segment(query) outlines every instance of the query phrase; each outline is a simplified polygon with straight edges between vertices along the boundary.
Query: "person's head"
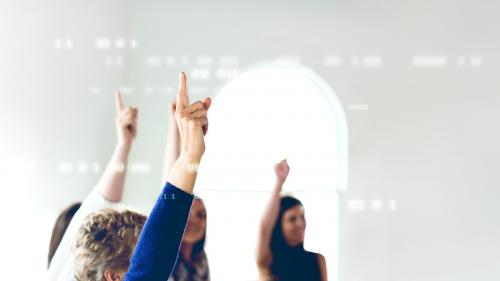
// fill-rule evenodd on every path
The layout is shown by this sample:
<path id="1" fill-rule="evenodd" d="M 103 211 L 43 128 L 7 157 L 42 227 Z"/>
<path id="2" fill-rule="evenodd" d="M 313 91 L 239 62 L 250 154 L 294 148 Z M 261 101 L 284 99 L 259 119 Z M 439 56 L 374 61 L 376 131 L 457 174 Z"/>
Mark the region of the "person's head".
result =
<path id="1" fill-rule="evenodd" d="M 306 225 L 304 214 L 304 209 L 302 203 L 296 198 L 289 196 L 283 196 L 281 199 L 279 212 L 273 231 L 271 242 L 271 249 L 278 251 L 283 248 L 292 247 L 303 247 L 304 237 Z"/>
<path id="2" fill-rule="evenodd" d="M 189 216 L 185 232 L 183 238 L 182 242 L 184 245 L 188 244 L 193 247 L 192 256 L 200 252 L 204 249 L 205 240 L 206 236 L 207 216 L 206 209 L 202 200 L 197 196 L 193 202 Z"/>
<path id="3" fill-rule="evenodd" d="M 77 202 L 72 204 L 64 209 L 57 218 L 53 228 L 50 242 L 49 246 L 48 259 L 48 266 L 50 266 L 51 261 L 61 241 L 63 236 L 75 213 L 77 212 L 81 205 L 81 202 Z"/>
<path id="4" fill-rule="evenodd" d="M 140 233 L 146 220 L 146 216 L 129 210 L 119 211 L 112 209 L 104 209 L 88 216 L 78 231 L 75 244 L 73 248 L 73 253 L 75 257 L 75 265 L 74 272 L 76 281 L 111 281 L 122 280 L 130 264 L 130 260 L 137 243 Z"/>

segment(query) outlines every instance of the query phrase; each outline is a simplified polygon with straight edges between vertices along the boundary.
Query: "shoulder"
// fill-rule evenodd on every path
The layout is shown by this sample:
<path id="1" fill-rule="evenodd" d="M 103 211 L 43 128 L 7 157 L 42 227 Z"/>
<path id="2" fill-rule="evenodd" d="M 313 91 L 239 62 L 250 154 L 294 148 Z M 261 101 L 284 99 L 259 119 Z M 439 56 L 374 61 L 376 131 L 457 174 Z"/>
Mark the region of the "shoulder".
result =
<path id="1" fill-rule="evenodd" d="M 326 259 L 325 258 L 322 254 L 318 253 L 314 253 L 318 261 L 318 263 L 326 263 Z"/>
<path id="2" fill-rule="evenodd" d="M 306 251 L 307 255 L 308 255 L 313 258 L 314 258 L 319 262 L 323 262 L 325 261 L 325 257 L 322 254 L 314 252 L 308 251 Z"/>
<path id="3" fill-rule="evenodd" d="M 318 262 L 318 266 L 320 270 L 321 278 L 321 280 L 327 280 L 327 274 L 326 261 L 325 257 L 321 254 L 317 253 L 316 256 Z"/>
<path id="4" fill-rule="evenodd" d="M 326 260 L 324 256 L 322 254 L 313 252 L 307 252 L 311 259 L 315 259 L 317 262 L 320 268 L 320 269 L 324 267 L 326 268 Z"/>
<path id="5" fill-rule="evenodd" d="M 109 200 L 100 193 L 100 191 L 95 188 L 94 188 L 82 202 L 82 204 L 80 208 L 80 210 L 84 210 L 88 212 L 90 211 L 91 212 L 95 210 L 103 209 L 109 207 L 117 206 L 118 204 Z"/>

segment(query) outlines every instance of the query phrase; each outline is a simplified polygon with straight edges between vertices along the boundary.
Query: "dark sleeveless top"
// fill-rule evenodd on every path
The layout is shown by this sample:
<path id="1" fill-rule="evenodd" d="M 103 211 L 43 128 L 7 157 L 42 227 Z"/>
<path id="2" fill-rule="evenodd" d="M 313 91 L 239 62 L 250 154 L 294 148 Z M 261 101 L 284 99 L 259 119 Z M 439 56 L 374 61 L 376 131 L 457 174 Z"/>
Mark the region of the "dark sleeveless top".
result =
<path id="1" fill-rule="evenodd" d="M 321 277 L 320 272 L 317 255 L 316 253 L 306 251 L 301 247 L 288 247 L 287 249 L 283 249 L 278 256 L 273 256 L 273 261 L 271 265 L 271 273 L 273 277 L 272 281 L 321 281 Z"/>

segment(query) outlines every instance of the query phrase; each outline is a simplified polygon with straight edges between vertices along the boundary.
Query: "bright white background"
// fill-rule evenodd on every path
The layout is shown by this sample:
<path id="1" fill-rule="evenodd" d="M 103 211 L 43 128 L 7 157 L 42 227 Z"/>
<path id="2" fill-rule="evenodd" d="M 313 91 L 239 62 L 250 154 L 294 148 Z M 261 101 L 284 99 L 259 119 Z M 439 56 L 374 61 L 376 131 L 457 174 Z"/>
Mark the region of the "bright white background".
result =
<path id="1" fill-rule="evenodd" d="M 337 167 L 347 165 L 345 154 L 347 150 L 347 133 L 344 114 L 332 90 L 310 70 L 296 65 L 275 62 L 254 67 L 242 73 L 231 81 L 216 95 L 211 108 L 209 132 L 206 139 L 207 149 L 200 167 L 197 190 L 206 203 L 209 211 L 209 222 L 207 252 L 210 259 L 212 280 L 257 280 L 257 271 L 254 260 L 259 221 L 268 200 L 275 181 L 274 164 L 285 157 L 291 169 L 283 190 L 297 197 L 304 203 L 307 223 L 305 249 L 323 254 L 326 259 L 330 280 L 337 280 L 338 256 L 338 191 L 345 188 L 345 171 Z"/>

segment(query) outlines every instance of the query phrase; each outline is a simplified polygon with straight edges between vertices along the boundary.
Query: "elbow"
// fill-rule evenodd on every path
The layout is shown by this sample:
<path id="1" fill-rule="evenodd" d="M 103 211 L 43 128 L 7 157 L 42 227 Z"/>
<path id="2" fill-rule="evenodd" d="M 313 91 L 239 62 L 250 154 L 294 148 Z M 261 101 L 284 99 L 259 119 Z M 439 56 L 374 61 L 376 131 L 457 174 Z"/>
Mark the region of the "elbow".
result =
<path id="1" fill-rule="evenodd" d="M 268 263 L 264 260 L 266 259 L 260 258 L 256 258 L 256 263 L 258 268 L 264 268 L 268 267 Z"/>
<path id="2" fill-rule="evenodd" d="M 259 251 L 258 250 L 255 259 L 256 263 L 258 268 L 266 268 L 270 267 L 271 263 L 271 259 L 272 260 L 269 254 L 266 254 Z"/>

